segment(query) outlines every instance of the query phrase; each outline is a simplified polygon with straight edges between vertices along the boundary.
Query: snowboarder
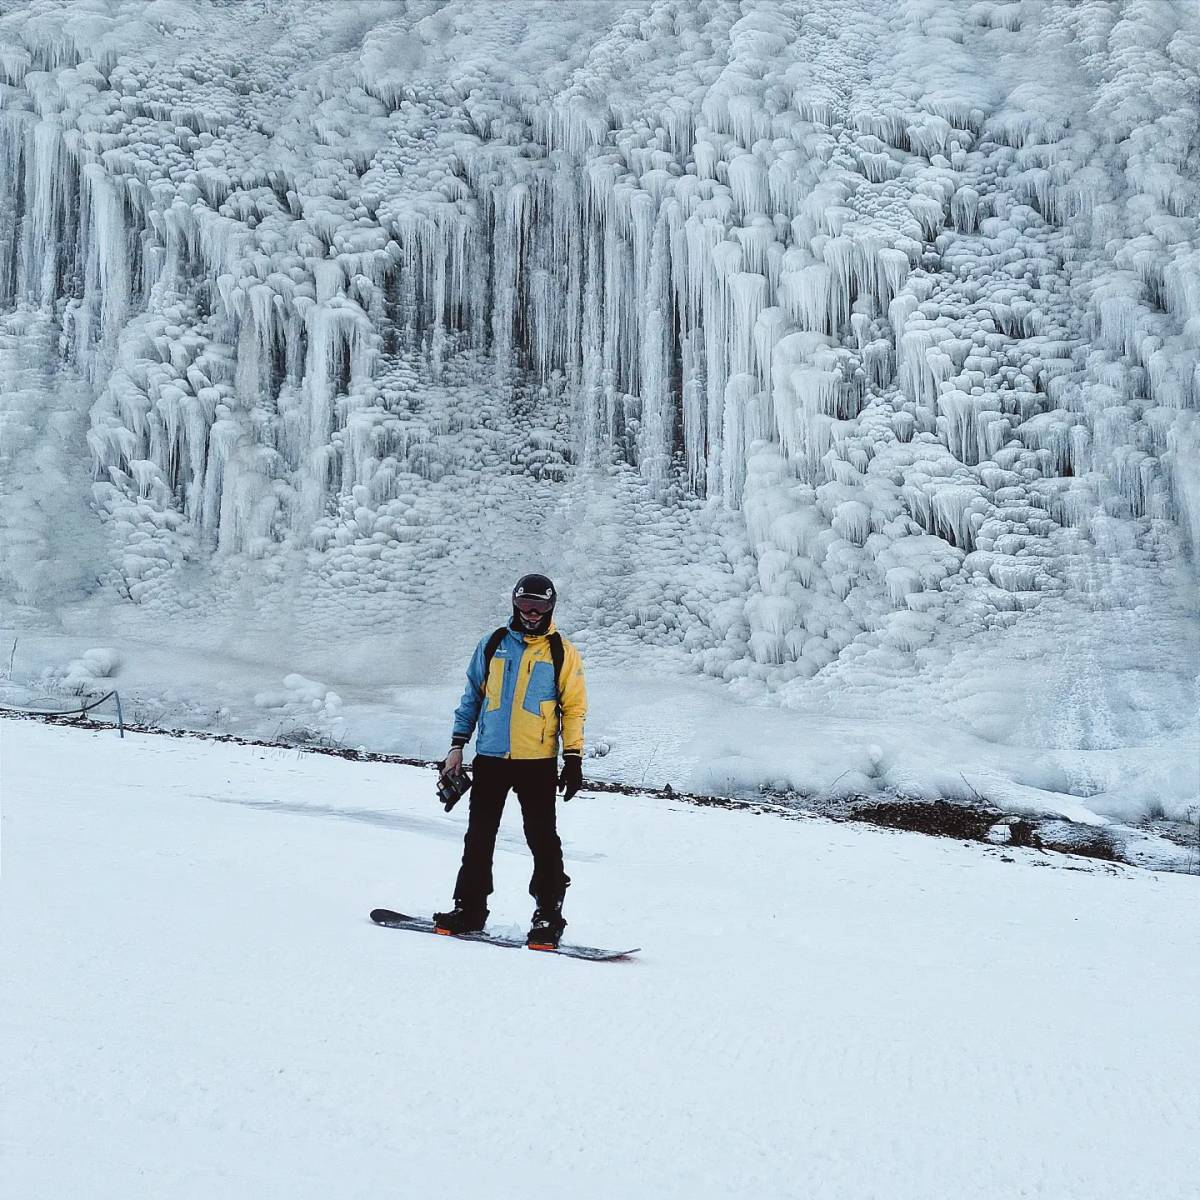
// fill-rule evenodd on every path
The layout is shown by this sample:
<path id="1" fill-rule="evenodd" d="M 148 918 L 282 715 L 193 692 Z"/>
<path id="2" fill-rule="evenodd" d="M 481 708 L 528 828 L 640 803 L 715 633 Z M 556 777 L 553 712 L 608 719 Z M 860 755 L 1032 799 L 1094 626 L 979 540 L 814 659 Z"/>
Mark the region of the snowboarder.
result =
<path id="1" fill-rule="evenodd" d="M 557 596 L 553 583 L 544 575 L 530 573 L 519 580 L 512 592 L 512 614 L 508 624 L 479 641 L 467 671 L 467 685 L 455 714 L 451 748 L 440 769 L 443 779 L 463 771 L 463 749 L 478 725 L 468 825 L 452 910 L 433 914 L 437 930 L 453 934 L 482 930 L 488 917 L 487 900 L 493 889 L 492 866 L 495 842 L 505 800 L 514 789 L 521 807 L 525 837 L 535 861 L 529 891 L 537 903 L 526 943 L 536 947 L 557 947 L 566 924 L 562 916 L 563 895 L 570 881 L 564 870 L 561 844 L 556 828 L 556 784 L 568 802 L 582 786 L 582 759 L 586 693 L 581 657 L 577 649 L 557 632 L 552 619 Z M 560 735 L 564 762 L 561 774 L 557 770 Z"/>

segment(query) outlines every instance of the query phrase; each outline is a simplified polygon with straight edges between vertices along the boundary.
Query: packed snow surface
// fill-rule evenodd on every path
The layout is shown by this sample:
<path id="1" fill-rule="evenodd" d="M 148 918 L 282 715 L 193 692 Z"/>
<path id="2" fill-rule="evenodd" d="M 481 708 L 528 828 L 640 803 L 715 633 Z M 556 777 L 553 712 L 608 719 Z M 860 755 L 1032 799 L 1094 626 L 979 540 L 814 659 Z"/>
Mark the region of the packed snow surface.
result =
<path id="1" fill-rule="evenodd" d="M 1002 782 L 1021 784 L 1030 757 L 1064 755 L 1056 792 L 1122 819 L 1197 819 L 1200 791 L 1194 759 L 1200 645 L 1193 555 L 1200 540 L 1200 7 L 1163 0 L 740 0 L 490 4 L 475 0 L 155 0 L 0 2 L 0 590 L 5 635 L 27 638 L 10 674 L 28 691 L 87 689 L 84 653 L 113 647 L 145 702 L 207 708 L 211 724 L 248 729 L 255 715 L 307 706 L 310 728 L 329 738 L 359 737 L 349 691 L 386 705 L 389 689 L 453 677 L 521 572 L 545 569 L 561 586 L 563 623 L 596 669 L 719 679 L 730 705 L 769 703 L 808 730 L 826 719 L 862 729 L 816 786 L 942 791 L 941 776 L 861 770 L 859 747 L 894 719 L 999 746 Z M 226 704 L 194 677 L 146 665 L 170 647 L 258 673 Z"/>
<path id="2" fill-rule="evenodd" d="M 365 914 L 382 905 L 425 914 L 449 899 L 465 815 L 441 813 L 428 771 L 262 749 L 4 722 L 1 1058 L 5 1195 L 17 1200 L 211 1199 L 356 1200 L 383 1196 L 643 1198 L 693 1200 L 1012 1200 L 1192 1200 L 1200 1139 L 1200 1032 L 1193 1006 L 1200 987 L 1199 880 L 811 820 L 795 821 L 586 792 L 560 810 L 569 875 L 568 934 L 583 943 L 642 950 L 632 963 L 594 964 L 379 928 Z M 531 912 L 519 815 L 510 810 L 501 829 L 491 927 L 520 931 Z"/>

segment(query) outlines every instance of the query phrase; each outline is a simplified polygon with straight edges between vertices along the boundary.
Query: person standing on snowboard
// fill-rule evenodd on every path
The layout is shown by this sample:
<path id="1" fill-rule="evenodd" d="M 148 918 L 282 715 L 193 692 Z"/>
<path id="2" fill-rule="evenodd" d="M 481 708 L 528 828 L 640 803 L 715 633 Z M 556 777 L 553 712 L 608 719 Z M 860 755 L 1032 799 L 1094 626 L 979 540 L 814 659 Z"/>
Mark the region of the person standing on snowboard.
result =
<path id="1" fill-rule="evenodd" d="M 557 596 L 553 583 L 544 575 L 530 573 L 519 580 L 512 593 L 512 615 L 507 626 L 481 639 L 468 666 L 466 687 L 454 717 L 451 748 L 440 769 L 443 778 L 462 772 L 463 749 L 477 728 L 476 756 L 463 854 L 451 911 L 433 913 L 438 931 L 454 934 L 483 930 L 488 916 L 487 901 L 493 889 L 492 866 L 495 842 L 508 791 L 515 791 L 521 807 L 525 837 L 535 861 L 529 890 L 536 903 L 527 942 L 532 946 L 557 947 L 566 924 L 561 910 L 569 878 L 564 871 L 561 843 L 556 828 L 556 786 L 563 789 L 565 803 L 582 787 L 583 734 L 587 703 L 581 655 L 554 627 L 553 614 Z M 560 775 L 557 765 L 560 736 L 564 765 Z"/>

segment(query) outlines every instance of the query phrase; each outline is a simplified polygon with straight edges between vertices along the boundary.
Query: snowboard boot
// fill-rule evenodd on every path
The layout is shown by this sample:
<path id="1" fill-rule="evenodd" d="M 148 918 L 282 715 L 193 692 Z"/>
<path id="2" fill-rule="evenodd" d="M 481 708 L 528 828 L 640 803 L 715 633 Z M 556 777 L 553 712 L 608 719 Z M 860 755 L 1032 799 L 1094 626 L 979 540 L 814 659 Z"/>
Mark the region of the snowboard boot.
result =
<path id="1" fill-rule="evenodd" d="M 557 949 L 567 923 L 561 913 L 561 900 L 554 902 L 540 903 L 533 915 L 530 929 L 527 936 L 527 946 L 532 949 L 547 950 Z"/>
<path id="2" fill-rule="evenodd" d="M 437 933 L 455 935 L 483 931 L 488 915 L 488 909 L 477 905 L 466 905 L 456 899 L 453 910 L 445 912 L 436 912 L 432 915 Z"/>

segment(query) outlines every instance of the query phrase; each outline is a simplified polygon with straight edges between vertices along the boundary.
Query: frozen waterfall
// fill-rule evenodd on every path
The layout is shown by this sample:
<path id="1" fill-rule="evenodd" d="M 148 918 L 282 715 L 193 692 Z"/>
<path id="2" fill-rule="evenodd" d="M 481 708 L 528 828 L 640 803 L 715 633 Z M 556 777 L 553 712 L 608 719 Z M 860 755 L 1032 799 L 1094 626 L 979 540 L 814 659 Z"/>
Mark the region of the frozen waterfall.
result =
<path id="1" fill-rule="evenodd" d="M 707 613 L 696 660 L 712 673 L 784 681 L 817 675 L 857 643 L 911 653 L 931 637 L 953 584 L 986 627 L 1074 585 L 1071 572 L 1123 522 L 1147 572 L 1200 544 L 1200 114 L 1200 13 L 1150 0 L 931 4 L 924 0 L 643 0 L 604 5 L 405 3 L 380 8 L 256 0 L 232 7 L 34 2 L 0 6 L 0 309 L 33 308 L 58 322 L 63 355 L 96 390 L 87 437 L 100 503 L 175 513 L 208 549 L 261 556 L 289 540 L 328 546 L 389 531 L 385 509 L 448 470 L 430 446 L 443 427 L 417 410 L 419 389 L 457 388 L 464 354 L 487 358 L 473 384 L 504 400 L 532 387 L 569 410 L 572 470 L 629 464 L 658 501 L 682 493 L 740 515 L 755 567 L 735 620 Z M 533 428 L 522 461 L 554 479 L 553 438 Z M 327 529 L 337 513 L 354 513 L 356 534 Z"/>

